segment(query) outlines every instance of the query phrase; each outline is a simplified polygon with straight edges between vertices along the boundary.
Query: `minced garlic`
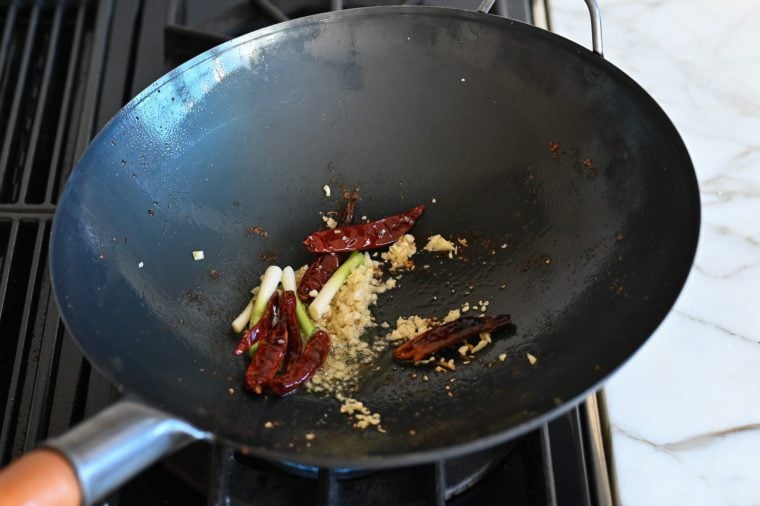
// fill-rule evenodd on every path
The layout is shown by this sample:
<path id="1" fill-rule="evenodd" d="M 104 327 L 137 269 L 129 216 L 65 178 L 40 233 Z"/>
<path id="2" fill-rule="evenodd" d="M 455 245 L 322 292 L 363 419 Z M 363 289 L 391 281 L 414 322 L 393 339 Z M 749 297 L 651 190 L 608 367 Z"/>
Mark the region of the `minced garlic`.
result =
<path id="1" fill-rule="evenodd" d="M 322 219 L 328 228 L 333 229 L 337 227 L 337 221 L 333 218 L 329 216 L 322 216 Z"/>
<path id="2" fill-rule="evenodd" d="M 489 343 L 488 342 L 484 340 L 480 340 L 477 345 L 476 345 L 472 348 L 471 353 L 474 354 L 480 351 L 486 347 Z"/>
<path id="3" fill-rule="evenodd" d="M 415 267 L 410 257 L 415 254 L 417 250 L 414 236 L 410 234 L 405 234 L 389 247 L 389 251 L 381 253 L 381 258 L 390 263 L 390 270 L 393 271 L 403 269 L 411 270 Z"/>
<path id="4" fill-rule="evenodd" d="M 373 364 L 378 354 L 386 348 L 382 341 L 372 342 L 361 338 L 367 328 L 377 325 L 369 308 L 377 302 L 377 295 L 386 291 L 386 284 L 380 280 L 381 271 L 379 262 L 373 260 L 366 254 L 364 263 L 353 270 L 330 304 L 329 309 L 321 319 L 316 322 L 319 327 L 325 329 L 331 335 L 331 349 L 325 362 L 306 386 L 311 391 L 337 393 L 355 389 L 359 371 L 364 367 Z"/>
<path id="5" fill-rule="evenodd" d="M 461 317 L 461 313 L 459 309 L 452 309 L 454 310 L 450 310 L 448 314 L 444 317 L 443 322 L 446 323 L 457 320 Z"/>
<path id="6" fill-rule="evenodd" d="M 365 429 L 371 426 L 376 426 L 378 431 L 383 432 L 385 431 L 380 427 L 381 417 L 379 413 L 372 413 L 362 402 L 355 399 L 338 394 L 337 399 L 343 403 L 340 408 L 340 412 L 347 415 L 355 420 L 353 427 L 360 429 Z"/>
<path id="7" fill-rule="evenodd" d="M 406 318 L 400 316 L 396 322 L 396 328 L 386 338 L 391 341 L 409 340 L 424 332 L 425 332 L 431 328 L 432 320 L 415 315 Z"/>
<path id="8" fill-rule="evenodd" d="M 435 252 L 452 252 L 456 255 L 457 247 L 451 242 L 442 237 L 440 234 L 436 234 L 436 235 L 429 237 L 427 243 L 424 248 L 426 251 Z"/>

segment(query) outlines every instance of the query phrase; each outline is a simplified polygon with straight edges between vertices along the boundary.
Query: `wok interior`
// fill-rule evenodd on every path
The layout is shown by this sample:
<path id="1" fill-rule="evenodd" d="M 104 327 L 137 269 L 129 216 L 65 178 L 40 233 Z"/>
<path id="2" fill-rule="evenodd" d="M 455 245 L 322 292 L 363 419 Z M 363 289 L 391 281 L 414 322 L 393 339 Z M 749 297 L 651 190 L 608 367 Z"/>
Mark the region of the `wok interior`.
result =
<path id="1" fill-rule="evenodd" d="M 577 398 L 617 367 L 644 342 L 670 308 L 688 271 L 696 241 L 698 210 L 693 172 L 680 140 L 663 114 L 643 92 L 609 64 L 566 41 L 525 26 L 489 17 L 446 10 L 381 10 L 339 14 L 256 33 L 224 45 L 158 82 L 121 112 L 95 140 L 70 180 L 54 225 L 53 268 L 56 293 L 68 327 L 94 364 L 120 385 L 144 399 L 256 453 L 314 463 L 390 464 L 488 437 L 509 437 L 562 403 Z M 455 260 L 422 252 L 413 258 L 418 268 L 402 277 L 399 288 L 383 296 L 375 312 L 379 323 L 405 315 L 442 316 L 466 301 L 490 300 L 488 313 L 511 313 L 517 330 L 496 336 L 479 361 L 457 369 L 452 399 L 444 388 L 452 375 L 428 371 L 429 383 L 410 377 L 421 369 L 391 361 L 389 348 L 356 396 L 381 415 L 386 434 L 354 429 L 330 398 L 301 393 L 282 399 L 255 397 L 241 387 L 246 361 L 230 354 L 237 338 L 227 329 L 268 263 L 299 266 L 310 260 L 300 241 L 321 225 L 320 212 L 341 209 L 340 189 L 361 188 L 358 214 L 378 218 L 425 202 L 429 209 L 413 231 L 420 248 L 429 234 L 468 240 Z M 265 238 L 246 231 L 256 225 L 269 233 Z M 204 261 L 193 261 L 194 250 L 204 251 Z M 266 421 L 278 422 L 275 430 L 263 429 Z M 322 192 L 325 183 L 332 187 L 331 199 Z M 377 327 L 368 334 L 382 336 L 386 331 Z M 539 358 L 531 367 L 525 353 Z"/>

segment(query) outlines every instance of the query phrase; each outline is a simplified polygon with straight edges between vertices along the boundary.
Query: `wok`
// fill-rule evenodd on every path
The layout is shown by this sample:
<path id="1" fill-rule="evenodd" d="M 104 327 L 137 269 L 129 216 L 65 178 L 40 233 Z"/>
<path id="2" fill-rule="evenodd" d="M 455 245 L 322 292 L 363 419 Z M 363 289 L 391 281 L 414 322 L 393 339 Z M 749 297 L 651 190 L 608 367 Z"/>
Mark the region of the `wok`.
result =
<path id="1" fill-rule="evenodd" d="M 654 100 L 625 74 L 597 54 L 547 31 L 483 13 L 448 9 L 395 7 L 348 10 L 295 20 L 245 35 L 204 53 L 163 77 L 135 98 L 101 131 L 79 162 L 64 191 L 53 224 L 51 254 L 53 286 L 66 325 L 91 363 L 131 397 L 47 446 L 33 466 L 50 465 L 62 478 L 45 477 L 46 486 L 68 490 L 75 471 L 85 502 L 91 502 L 156 458 L 196 438 L 214 438 L 257 456 L 320 466 L 395 467 L 473 451 L 524 433 L 573 406 L 639 349 L 670 310 L 690 270 L 698 237 L 699 202 L 694 170 L 678 133 Z M 378 218 L 425 202 L 429 209 L 412 231 L 421 241 L 436 233 L 469 241 L 457 260 L 418 254 L 416 271 L 403 276 L 400 288 L 383 296 L 375 312 L 378 323 L 404 315 L 441 316 L 466 301 L 490 300 L 489 314 L 511 313 L 517 329 L 494 336 L 494 343 L 480 353 L 484 362 L 458 367 L 452 399 L 444 388 L 450 376 L 431 372 L 429 383 L 411 377 L 417 366 L 394 363 L 388 349 L 355 396 L 380 415 L 386 432 L 354 429 L 333 398 L 301 392 L 286 398 L 258 397 L 243 391 L 242 379 L 246 361 L 230 355 L 236 341 L 228 326 L 268 263 L 299 266 L 310 260 L 300 241 L 322 224 L 318 213 L 340 208 L 339 189 L 361 188 L 358 214 Z M 251 226 L 261 226 L 269 237 L 246 234 Z M 204 250 L 204 261 L 193 261 L 195 250 Z M 333 198 L 323 194 L 324 184 L 332 186 Z"/>

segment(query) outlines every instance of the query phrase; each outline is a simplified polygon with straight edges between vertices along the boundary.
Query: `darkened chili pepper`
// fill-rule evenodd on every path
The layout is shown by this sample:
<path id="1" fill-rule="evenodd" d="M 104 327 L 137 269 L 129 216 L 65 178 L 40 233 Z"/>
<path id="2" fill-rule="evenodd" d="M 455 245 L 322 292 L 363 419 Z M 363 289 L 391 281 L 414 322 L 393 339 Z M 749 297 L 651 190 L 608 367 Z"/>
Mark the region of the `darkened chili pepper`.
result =
<path id="1" fill-rule="evenodd" d="M 311 298 L 310 293 L 313 290 L 319 291 L 341 264 L 343 255 L 328 253 L 319 256 L 311 263 L 301 279 L 298 289 L 298 295 L 301 300 L 305 302 Z"/>
<path id="2" fill-rule="evenodd" d="M 290 364 L 294 363 L 300 356 L 302 351 L 302 339 L 296 315 L 296 294 L 292 291 L 287 291 L 283 293 L 280 309 L 280 318 L 285 321 L 288 334 L 286 364 L 286 368 L 290 368 Z"/>
<path id="3" fill-rule="evenodd" d="M 314 253 L 327 253 L 361 251 L 381 247 L 393 243 L 406 233 L 426 209 L 424 205 L 419 205 L 403 213 L 365 224 L 350 226 L 318 231 L 310 235 L 303 241 L 308 250 Z"/>
<path id="4" fill-rule="evenodd" d="M 244 333 L 239 343 L 234 351 L 234 355 L 240 355 L 245 352 L 263 336 L 267 335 L 271 331 L 275 313 L 275 306 L 278 301 L 278 294 L 275 292 L 268 301 L 264 312 L 258 322 Z"/>
<path id="5" fill-rule="evenodd" d="M 307 270 L 302 277 L 298 289 L 298 297 L 305 302 L 311 298 L 310 294 L 313 290 L 318 292 L 337 269 L 345 259 L 345 255 L 340 255 L 332 253 L 328 253 L 319 256 L 310 264 Z M 354 219 L 356 202 L 360 196 L 357 190 L 351 193 L 345 190 L 343 194 L 346 204 L 338 226 L 342 227 L 351 225 Z"/>
<path id="6" fill-rule="evenodd" d="M 322 330 L 318 330 L 306 344 L 304 348 L 303 352 L 297 361 L 290 365 L 285 373 L 276 377 L 268 383 L 270 390 L 277 395 L 281 396 L 289 393 L 296 389 L 312 377 L 324 362 L 329 352 L 330 346 L 330 339 L 328 334 Z"/>
<path id="7" fill-rule="evenodd" d="M 451 346 L 483 332 L 497 331 L 508 326 L 512 325 L 510 315 L 504 315 L 477 317 L 463 317 L 433 328 L 417 336 L 396 348 L 393 353 L 396 358 L 402 360 L 411 360 L 417 362 L 440 350 Z"/>
<path id="8" fill-rule="evenodd" d="M 281 366 L 286 353 L 288 340 L 287 324 L 284 319 L 280 319 L 269 334 L 261 339 L 258 349 L 246 371 L 245 378 L 247 388 L 258 394 L 262 393 L 264 387 L 275 377 Z"/>

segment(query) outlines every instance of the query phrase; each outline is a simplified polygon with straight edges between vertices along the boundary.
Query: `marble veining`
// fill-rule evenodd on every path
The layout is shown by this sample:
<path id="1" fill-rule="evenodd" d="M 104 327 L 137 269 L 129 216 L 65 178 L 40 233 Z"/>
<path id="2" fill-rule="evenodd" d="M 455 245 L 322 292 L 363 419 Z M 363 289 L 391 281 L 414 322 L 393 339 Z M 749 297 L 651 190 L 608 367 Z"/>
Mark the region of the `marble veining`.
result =
<path id="1" fill-rule="evenodd" d="M 621 503 L 627 506 L 680 505 L 760 505 L 760 84 L 760 2 L 753 0 L 718 2 L 711 0 L 601 0 L 606 58 L 639 82 L 660 104 L 673 121 L 687 145 L 697 171 L 702 203 L 702 229 L 694 266 L 677 305 L 643 349 L 606 386 L 613 440 L 614 462 Z M 588 17 L 583 0 L 548 0 L 554 30 L 588 47 L 591 38 Z"/>

